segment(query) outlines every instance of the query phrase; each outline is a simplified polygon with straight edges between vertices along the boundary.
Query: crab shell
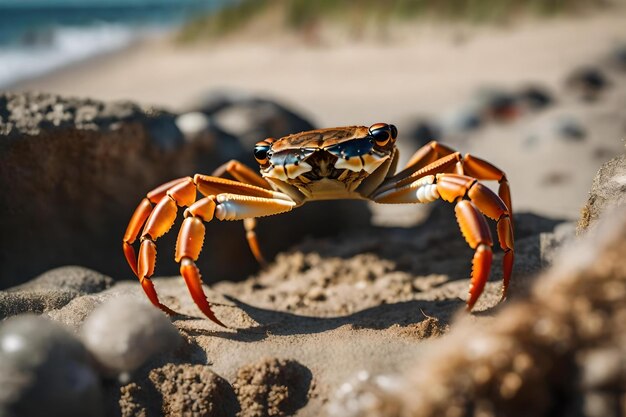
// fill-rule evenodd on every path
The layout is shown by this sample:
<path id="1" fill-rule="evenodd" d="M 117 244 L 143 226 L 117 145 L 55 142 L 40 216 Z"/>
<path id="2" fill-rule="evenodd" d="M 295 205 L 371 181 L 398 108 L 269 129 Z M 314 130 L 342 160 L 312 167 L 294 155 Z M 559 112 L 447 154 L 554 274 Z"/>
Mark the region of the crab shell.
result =
<path id="1" fill-rule="evenodd" d="M 266 158 L 260 168 L 262 176 L 279 190 L 288 194 L 297 201 L 342 198 L 363 198 L 363 195 L 355 191 L 364 180 L 378 170 L 383 171 L 379 177 L 382 182 L 389 170 L 390 162 L 396 153 L 395 144 L 396 128 L 392 125 L 378 123 L 369 127 L 361 126 L 322 129 L 290 135 L 277 140 L 269 138 L 256 145 L 269 147 Z M 386 140 L 378 141 L 374 134 L 383 131 L 389 132 Z"/>

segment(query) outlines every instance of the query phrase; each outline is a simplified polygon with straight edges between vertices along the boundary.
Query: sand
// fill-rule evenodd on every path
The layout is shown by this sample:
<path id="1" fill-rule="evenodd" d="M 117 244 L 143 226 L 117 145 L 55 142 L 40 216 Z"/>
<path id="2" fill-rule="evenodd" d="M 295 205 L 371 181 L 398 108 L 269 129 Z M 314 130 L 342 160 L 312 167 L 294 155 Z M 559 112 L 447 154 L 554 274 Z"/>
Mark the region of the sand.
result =
<path id="1" fill-rule="evenodd" d="M 162 40 L 150 42 L 14 87 L 111 100 L 128 99 L 181 111 L 206 90 L 229 89 L 271 96 L 303 112 L 320 126 L 393 122 L 405 133 L 419 115 L 440 117 L 465 105 L 480 86 L 495 85 L 509 90 L 531 83 L 548 87 L 558 103 L 542 113 L 525 114 L 510 123 L 492 123 L 470 134 L 449 137 L 451 145 L 489 160 L 508 172 L 517 219 L 517 261 L 511 293 L 522 293 L 533 274 L 545 264 L 543 246 L 558 233 L 548 235 L 557 222 L 522 212 L 563 219 L 577 219 L 597 169 L 614 155 L 623 152 L 626 133 L 626 76 L 607 65 L 609 52 L 626 38 L 623 12 L 596 16 L 521 23 L 505 28 L 423 30 L 400 42 L 365 41 L 354 44 L 325 45 L 303 48 L 289 41 L 258 45 L 243 41 L 183 48 Z M 205 319 L 178 319 L 173 323 L 190 341 L 189 363 L 208 363 L 214 372 L 232 383 L 246 376 L 246 369 L 267 357 L 298 360 L 313 374 L 307 404 L 297 415 L 318 415 L 344 381 L 363 369 L 373 372 L 397 372 L 422 351 L 425 339 L 445 333 L 466 296 L 471 251 L 459 236 L 449 207 L 436 212 L 422 229 L 373 229 L 331 240 L 311 240 L 274 260 L 266 270 L 242 283 L 221 282 L 206 290 L 217 313 L 231 328 L 223 331 Z M 563 86 L 568 73 L 581 65 L 598 65 L 611 79 L 611 86 L 596 102 L 583 102 Z M 155 280 L 165 303 L 192 316 L 198 315 L 179 277 Z M 476 322 L 488 324 L 499 298 L 501 252 L 495 251 L 493 275 L 477 308 Z M 377 224 L 404 225 L 416 222 L 416 207 L 392 207 L 376 211 Z M 582 140 L 566 140 L 557 133 L 562 118 L 574 118 L 588 133 Z M 401 145 L 405 161 L 418 144 L 406 139 Z M 116 284 L 119 291 L 140 293 L 136 282 Z"/>
<path id="2" fill-rule="evenodd" d="M 515 89 L 530 83 L 547 87 L 557 96 L 558 106 L 546 113 L 517 120 L 513 126 L 493 126 L 466 137 L 448 139 L 460 150 L 481 156 L 505 170 L 509 175 L 516 209 L 575 219 L 584 203 L 593 176 L 602 163 L 620 152 L 623 146 L 626 99 L 623 93 L 624 76 L 611 74 L 615 87 L 598 102 L 591 105 L 575 100 L 564 87 L 565 78 L 575 67 L 606 64 L 610 51 L 626 41 L 626 13 L 619 9 L 610 14 L 517 23 L 510 27 L 472 28 L 424 26 L 393 42 L 371 40 L 333 45 L 304 46 L 291 40 L 256 43 L 243 40 L 184 47 L 163 39 L 136 45 L 122 52 L 95 59 L 41 78 L 18 84 L 14 90 L 31 89 L 108 100 L 126 99 L 179 111 L 208 91 L 225 90 L 264 95 L 277 99 L 300 111 L 320 127 L 372 123 L 383 121 L 395 123 L 403 136 L 418 116 L 441 118 L 467 105 L 478 88 L 488 86 Z M 557 122 L 565 118 L 579 119 L 591 133 L 582 146 L 554 139 Z M 390 209 L 380 222 L 402 224 L 398 217 L 410 219 L 412 214 L 401 209 Z M 405 139 L 402 144 L 404 161 L 417 146 Z M 558 191 L 551 182 L 558 182 Z"/>

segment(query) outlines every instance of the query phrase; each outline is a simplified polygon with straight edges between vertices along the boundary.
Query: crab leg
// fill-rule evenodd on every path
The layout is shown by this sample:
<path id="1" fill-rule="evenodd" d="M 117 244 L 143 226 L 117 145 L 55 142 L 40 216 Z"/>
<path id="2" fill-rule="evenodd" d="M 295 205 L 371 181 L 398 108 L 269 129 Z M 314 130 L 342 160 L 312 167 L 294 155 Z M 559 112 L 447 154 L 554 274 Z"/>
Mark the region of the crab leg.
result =
<path id="1" fill-rule="evenodd" d="M 224 177 L 228 174 L 238 181 L 243 183 L 267 189 L 271 189 L 270 185 L 256 172 L 247 166 L 236 160 L 230 160 L 230 161 L 222 165 L 213 171 L 211 176 L 216 177 Z"/>
<path id="2" fill-rule="evenodd" d="M 416 151 L 410 159 L 404 169 L 389 179 L 397 181 L 405 178 L 443 157 L 455 153 L 453 149 L 441 144 L 436 141 L 431 141 Z"/>
<path id="3" fill-rule="evenodd" d="M 272 189 L 268 182 L 250 168 L 236 160 L 232 160 L 215 169 L 211 176 L 225 178 L 227 173 L 240 182 L 246 184 L 256 186 L 270 190 Z M 263 266 L 267 264 L 260 247 L 255 230 L 257 224 L 255 219 L 245 219 L 243 223 L 246 233 L 246 238 L 250 249 L 257 262 Z"/>
<path id="4" fill-rule="evenodd" d="M 137 265 L 137 259 L 134 248 L 132 246 L 138 236 L 141 229 L 153 210 L 153 205 L 159 202 L 170 188 L 186 180 L 186 178 L 179 178 L 165 183 L 151 191 L 142 200 L 136 209 L 130 220 L 123 238 L 123 249 L 127 262 L 137 277 L 138 276 Z"/>
<path id="5" fill-rule="evenodd" d="M 466 154 L 461 158 L 459 153 L 452 149 L 435 141 L 432 141 L 416 151 L 403 170 L 385 182 L 385 185 L 392 184 L 404 180 L 403 185 L 407 184 L 408 178 L 418 179 L 423 176 L 435 173 L 454 173 L 462 175 L 468 175 L 480 180 L 494 180 L 499 182 L 498 194 L 506 205 L 510 213 L 512 213 L 512 209 L 510 189 L 505 173 L 501 170 L 488 162 L 482 159 L 475 157 L 470 154 Z M 456 163 L 451 170 L 450 159 L 454 159 Z"/>
<path id="6" fill-rule="evenodd" d="M 473 265 L 470 293 L 467 305 L 470 310 L 481 293 L 488 278 L 492 258 L 491 251 L 491 237 L 485 222 L 483 214 L 497 221 L 497 227 L 499 243 L 505 253 L 503 259 L 503 280 L 502 297 L 505 298 L 512 269 L 514 256 L 513 241 L 513 231 L 508 208 L 501 198 L 474 178 L 463 175 L 443 173 L 444 174 L 429 175 L 419 178 L 407 185 L 401 185 L 394 189 L 385 189 L 375 192 L 372 198 L 375 202 L 391 204 L 404 203 L 427 203 L 440 198 L 448 202 L 458 202 L 455 210 L 461 231 L 469 245 L 476 250 Z M 462 202 L 467 200 L 471 201 L 471 205 Z"/>
<path id="7" fill-rule="evenodd" d="M 246 231 L 246 238 L 251 251 L 253 255 L 257 261 L 261 266 L 266 266 L 267 263 L 262 253 L 257 237 L 255 230 L 257 223 L 256 218 L 249 218 L 243 220 L 244 227 Z"/>
<path id="8" fill-rule="evenodd" d="M 509 282 L 512 271 L 514 256 L 513 231 L 511 218 L 511 214 L 505 202 L 488 188 L 479 182 L 474 178 L 468 176 L 452 174 L 438 174 L 436 177 L 437 190 L 443 200 L 450 202 L 457 201 L 462 198 L 467 198 L 473 202 L 479 210 L 487 216 L 497 222 L 497 231 L 499 243 L 504 252 L 503 261 L 503 275 L 502 298 L 506 297 Z M 489 276 L 487 269 L 485 279 Z M 471 308 L 470 303 L 471 297 L 467 306 Z"/>
<path id="9" fill-rule="evenodd" d="M 291 210 L 296 204 L 283 199 L 265 198 L 232 194 L 220 194 L 209 196 L 199 200 L 188 208 L 185 212 L 185 219 L 178 236 L 176 248 L 175 260 L 180 263 L 180 271 L 186 283 L 192 297 L 197 306 L 206 316 L 217 324 L 226 327 L 223 323 L 217 319 L 212 311 L 202 288 L 202 281 L 200 272 L 195 262 L 198 258 L 202 248 L 205 232 L 205 227 L 202 221 L 209 222 L 215 217 L 221 220 L 244 220 L 281 213 Z"/>
<path id="10" fill-rule="evenodd" d="M 505 173 L 501 170 L 488 162 L 467 153 L 463 158 L 462 164 L 467 175 L 474 177 L 480 180 L 495 180 L 499 182 L 498 194 L 508 209 L 509 213 L 512 213 L 512 206 L 510 188 Z M 510 218 L 511 224 L 513 221 L 512 214 Z"/>
<path id="11" fill-rule="evenodd" d="M 177 205 L 182 206 L 186 206 L 190 205 L 195 201 L 196 195 L 196 189 L 192 179 L 188 177 L 177 182 L 163 193 L 160 189 L 156 189 L 160 192 L 152 196 L 155 199 L 164 194 L 147 218 L 145 225 L 141 234 L 141 242 L 137 266 L 137 275 L 146 294 L 152 303 L 157 307 L 171 315 L 176 313 L 172 310 L 160 302 L 153 284 L 149 277 L 153 276 L 157 253 L 155 241 L 169 231 L 175 220 L 177 212 Z"/>

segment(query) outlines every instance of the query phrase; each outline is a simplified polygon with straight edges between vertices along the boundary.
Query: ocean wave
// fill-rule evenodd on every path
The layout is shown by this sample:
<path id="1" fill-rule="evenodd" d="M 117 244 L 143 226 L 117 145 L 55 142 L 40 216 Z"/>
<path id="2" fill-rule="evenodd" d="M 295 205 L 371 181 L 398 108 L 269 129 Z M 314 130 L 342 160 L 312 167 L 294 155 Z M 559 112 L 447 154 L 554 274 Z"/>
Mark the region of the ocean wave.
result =
<path id="1" fill-rule="evenodd" d="M 42 39 L 38 33 L 38 38 L 25 44 L 0 47 L 0 87 L 5 87 L 19 81 L 37 76 L 76 62 L 101 54 L 121 49 L 129 45 L 140 37 L 147 36 L 150 32 L 149 30 L 139 31 L 129 26 L 114 24 L 103 23 L 85 27 L 60 27 L 54 28 L 47 32 Z"/>

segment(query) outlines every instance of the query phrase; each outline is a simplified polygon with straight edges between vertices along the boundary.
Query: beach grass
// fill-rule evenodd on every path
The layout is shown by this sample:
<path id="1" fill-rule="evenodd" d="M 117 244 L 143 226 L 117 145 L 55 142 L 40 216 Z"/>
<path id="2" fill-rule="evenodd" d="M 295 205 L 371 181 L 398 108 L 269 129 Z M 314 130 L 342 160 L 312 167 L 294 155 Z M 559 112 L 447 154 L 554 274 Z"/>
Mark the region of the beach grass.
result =
<path id="1" fill-rule="evenodd" d="M 351 31 L 360 27 L 374 24 L 380 27 L 388 27 L 397 22 L 409 22 L 421 19 L 435 19 L 460 22 L 498 24 L 517 16 L 533 16 L 546 17 L 578 12 L 610 5 L 609 0 L 386 0 L 241 0 L 226 7 L 215 13 L 194 19 L 181 29 L 177 39 L 186 43 L 206 39 L 217 39 L 240 31 L 249 25 L 272 16 L 272 29 L 304 32 L 325 23 L 337 25 Z"/>

